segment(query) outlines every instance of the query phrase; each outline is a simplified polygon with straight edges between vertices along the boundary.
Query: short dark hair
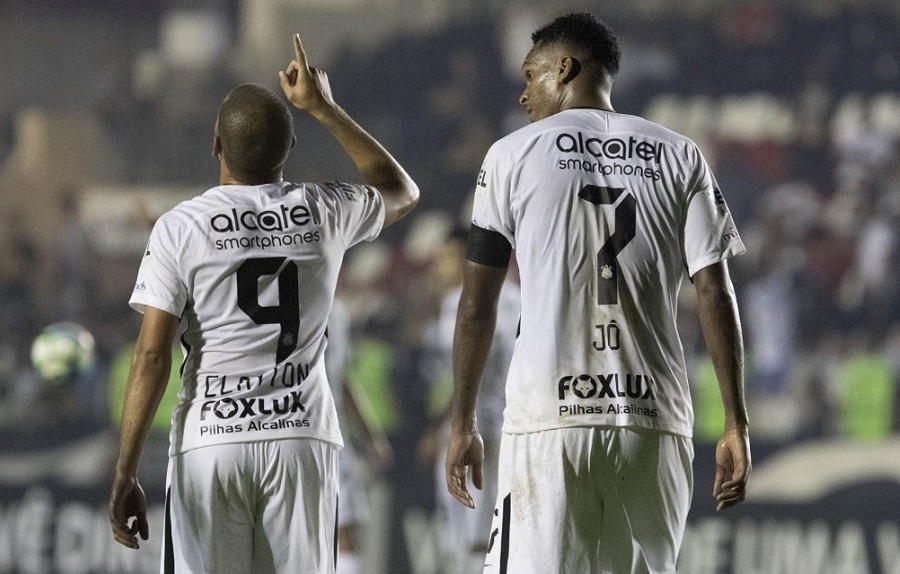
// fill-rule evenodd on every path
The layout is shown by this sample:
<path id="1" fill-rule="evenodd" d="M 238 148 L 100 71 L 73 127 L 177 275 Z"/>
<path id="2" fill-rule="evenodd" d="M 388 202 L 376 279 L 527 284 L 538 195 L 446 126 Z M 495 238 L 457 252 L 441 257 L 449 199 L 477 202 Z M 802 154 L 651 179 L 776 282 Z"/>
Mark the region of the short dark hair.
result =
<path id="1" fill-rule="evenodd" d="M 244 84 L 231 91 L 222 102 L 218 114 L 218 133 L 225 162 L 233 176 L 247 183 L 266 183 L 281 171 L 293 144 L 294 128 L 291 112 L 283 100 L 270 90 L 255 84 Z"/>
<path id="2" fill-rule="evenodd" d="M 616 34 L 608 25 L 596 18 L 593 14 L 585 12 L 574 12 L 557 18 L 550 23 L 535 31 L 532 35 L 532 40 L 534 44 L 541 42 L 549 44 L 563 44 L 586 51 L 610 77 L 615 77 L 619 70 L 619 64 L 621 53 Z"/>

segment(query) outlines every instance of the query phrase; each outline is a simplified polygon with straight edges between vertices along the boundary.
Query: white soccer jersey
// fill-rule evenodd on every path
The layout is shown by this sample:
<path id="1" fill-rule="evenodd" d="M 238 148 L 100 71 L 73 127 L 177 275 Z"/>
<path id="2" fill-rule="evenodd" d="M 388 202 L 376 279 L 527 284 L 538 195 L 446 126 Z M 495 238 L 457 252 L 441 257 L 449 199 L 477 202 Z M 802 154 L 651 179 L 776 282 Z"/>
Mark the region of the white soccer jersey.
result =
<path id="1" fill-rule="evenodd" d="M 325 331 L 344 250 L 358 242 L 375 238 L 383 226 L 384 208 L 380 194 L 371 187 L 342 183 L 296 185 L 286 182 L 256 186 L 218 186 L 164 214 L 154 226 L 130 303 L 138 311 L 149 305 L 181 318 L 179 332 L 185 353 L 179 403 L 172 416 L 171 455 L 198 447 L 226 443 L 300 437 L 316 438 L 341 445 L 342 439 L 324 365 Z"/>
<path id="2" fill-rule="evenodd" d="M 684 274 L 691 276 L 699 269 L 746 251 L 708 165 L 693 141 L 642 118 L 594 109 L 570 109 L 524 127 L 494 144 L 486 156 L 475 193 L 472 224 L 504 235 L 516 251 L 522 286 L 521 331 L 508 374 L 504 432 L 519 433 L 582 425 L 636 426 L 692 436 L 693 416 L 683 350 L 676 327 L 676 302 Z"/>

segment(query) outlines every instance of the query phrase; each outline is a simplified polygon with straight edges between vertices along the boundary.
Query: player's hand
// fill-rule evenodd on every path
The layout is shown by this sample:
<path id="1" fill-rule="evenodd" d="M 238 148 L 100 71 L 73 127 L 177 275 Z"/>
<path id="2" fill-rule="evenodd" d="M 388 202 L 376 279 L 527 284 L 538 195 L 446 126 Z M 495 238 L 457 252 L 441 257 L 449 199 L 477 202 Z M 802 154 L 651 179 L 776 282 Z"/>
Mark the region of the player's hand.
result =
<path id="1" fill-rule="evenodd" d="M 285 70 L 279 72 L 280 85 L 285 95 L 293 105 L 300 109 L 312 112 L 334 104 L 327 75 L 322 71 L 308 66 L 306 55 L 301 42 L 299 34 L 295 34 L 293 38 L 295 57 L 289 64 Z"/>
<path id="2" fill-rule="evenodd" d="M 139 548 L 137 533 L 144 540 L 148 540 L 149 530 L 146 511 L 146 503 L 144 493 L 138 481 L 133 478 L 121 479 L 117 477 L 114 481 L 109 503 L 109 517 L 115 540 L 128 547 L 135 549 Z M 134 520 L 129 527 L 129 521 L 133 516 Z"/>
<path id="3" fill-rule="evenodd" d="M 723 510 L 742 502 L 746 496 L 747 487 L 752 468 L 748 432 L 746 427 L 732 429 L 727 429 L 716 445 L 715 458 L 715 477 L 713 491 L 713 495 L 717 500 L 717 511 Z"/>
<path id="4" fill-rule="evenodd" d="M 475 508 L 475 503 L 468 490 L 467 482 L 468 468 L 472 467 L 472 484 L 480 490 L 483 484 L 483 470 L 484 448 L 483 439 L 477 430 L 465 432 L 451 431 L 445 467 L 445 473 L 448 490 L 452 496 L 464 505 L 470 508 Z"/>

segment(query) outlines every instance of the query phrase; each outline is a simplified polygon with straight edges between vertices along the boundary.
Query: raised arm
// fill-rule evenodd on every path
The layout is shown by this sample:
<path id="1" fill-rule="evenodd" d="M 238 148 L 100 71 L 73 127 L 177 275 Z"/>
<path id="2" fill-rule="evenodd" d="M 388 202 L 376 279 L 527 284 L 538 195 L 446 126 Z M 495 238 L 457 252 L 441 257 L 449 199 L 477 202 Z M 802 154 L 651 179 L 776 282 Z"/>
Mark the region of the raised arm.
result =
<path id="1" fill-rule="evenodd" d="M 723 510 L 744 500 L 752 467 L 749 440 L 749 422 L 744 396 L 744 353 L 741 327 L 734 290 L 725 261 L 701 269 L 692 278 L 697 292 L 699 313 L 704 336 L 717 378 L 725 412 L 725 430 L 716 447 L 716 465 L 713 495 L 718 499 L 717 510 Z"/>
<path id="2" fill-rule="evenodd" d="M 334 101 L 327 76 L 323 71 L 309 67 L 299 34 L 295 34 L 293 41 L 295 52 L 295 59 L 291 61 L 286 70 L 279 72 L 281 87 L 289 101 L 298 108 L 306 111 L 328 130 L 344 149 L 360 173 L 365 182 L 379 190 L 385 202 L 385 227 L 402 218 L 417 204 L 419 195 L 418 187 L 404 169 L 382 145 L 363 129 Z"/>
<path id="3" fill-rule="evenodd" d="M 153 419 L 163 396 L 170 376 L 172 348 L 179 318 L 152 307 L 146 307 L 139 335 L 134 349 L 125 396 L 120 433 L 120 446 L 109 504 L 109 516 L 115 539 L 122 544 L 131 548 L 138 548 L 137 533 L 146 541 L 149 534 L 144 495 L 137 478 L 140 457 Z M 130 527 L 128 523 L 132 517 L 136 518 Z"/>

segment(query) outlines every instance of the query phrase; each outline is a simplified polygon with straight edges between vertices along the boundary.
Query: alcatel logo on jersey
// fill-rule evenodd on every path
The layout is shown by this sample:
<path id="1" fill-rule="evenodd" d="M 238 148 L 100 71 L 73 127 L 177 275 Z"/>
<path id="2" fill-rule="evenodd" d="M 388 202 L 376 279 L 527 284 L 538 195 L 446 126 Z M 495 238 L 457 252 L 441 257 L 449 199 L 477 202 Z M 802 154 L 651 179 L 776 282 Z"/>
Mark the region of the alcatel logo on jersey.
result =
<path id="1" fill-rule="evenodd" d="M 656 400 L 653 390 L 653 379 L 646 375 L 634 375 L 629 373 L 621 376 L 617 373 L 592 375 L 585 374 L 570 376 L 564 376 L 558 380 L 558 400 L 566 400 L 570 393 L 581 399 L 624 398 L 651 400 Z"/>
<path id="2" fill-rule="evenodd" d="M 629 137 L 627 141 L 619 138 L 612 138 L 605 140 L 592 137 L 586 139 L 580 131 L 575 134 L 563 133 L 556 138 L 556 146 L 559 151 L 566 153 L 590 154 L 594 157 L 621 160 L 628 160 L 636 158 L 646 161 L 661 162 L 663 153 L 663 143 L 659 141 L 655 144 Z"/>
<path id="3" fill-rule="evenodd" d="M 278 209 L 258 211 L 249 210 L 239 212 L 236 208 L 227 213 L 220 213 L 213 216 L 210 220 L 210 225 L 213 230 L 220 233 L 231 233 L 243 230 L 257 231 L 261 230 L 270 232 L 287 230 L 295 226 L 301 227 L 307 225 L 311 222 L 316 225 L 320 224 L 319 214 L 302 205 L 295 205 L 291 207 L 281 205 Z"/>

